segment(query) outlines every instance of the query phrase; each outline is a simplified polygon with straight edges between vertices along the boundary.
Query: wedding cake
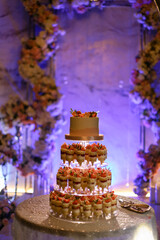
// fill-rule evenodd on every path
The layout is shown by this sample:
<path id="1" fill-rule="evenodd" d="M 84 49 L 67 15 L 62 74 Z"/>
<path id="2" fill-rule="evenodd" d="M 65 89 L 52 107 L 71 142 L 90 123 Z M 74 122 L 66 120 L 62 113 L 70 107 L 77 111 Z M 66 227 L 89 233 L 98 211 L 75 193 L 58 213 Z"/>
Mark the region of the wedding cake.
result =
<path id="1" fill-rule="evenodd" d="M 88 112 L 83 114 L 79 111 L 73 111 L 72 114 L 74 116 L 70 117 L 70 135 L 75 136 L 95 136 L 99 135 L 99 119 L 96 112 L 92 112 L 88 113 Z"/>
<path id="2" fill-rule="evenodd" d="M 112 177 L 112 173 L 105 162 L 107 158 L 107 150 L 106 146 L 99 143 L 91 143 L 84 141 L 80 143 L 74 143 L 71 144 L 63 143 L 61 147 L 61 154 L 62 166 L 58 170 L 56 178 L 57 180 L 57 184 L 54 190 L 50 192 L 50 206 L 53 214 L 58 217 L 62 218 L 66 218 L 74 220 L 85 220 L 103 217 L 111 217 L 112 213 L 116 211 L 117 203 L 117 196 L 110 189 Z M 73 136 L 72 140 L 74 140 L 74 136 L 99 136 L 99 119 L 96 112 L 81 113 L 80 111 L 72 111 L 72 116 L 70 119 L 70 135 Z"/>

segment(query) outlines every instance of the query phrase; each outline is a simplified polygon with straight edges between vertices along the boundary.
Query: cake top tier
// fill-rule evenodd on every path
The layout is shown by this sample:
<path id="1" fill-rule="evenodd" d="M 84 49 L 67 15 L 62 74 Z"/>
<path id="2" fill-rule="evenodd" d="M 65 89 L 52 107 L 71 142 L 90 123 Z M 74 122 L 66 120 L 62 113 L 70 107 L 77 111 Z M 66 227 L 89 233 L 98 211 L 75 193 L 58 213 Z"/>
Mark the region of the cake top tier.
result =
<path id="1" fill-rule="evenodd" d="M 69 134 L 66 134 L 65 137 L 66 139 L 71 140 L 89 141 L 92 140 L 103 140 L 103 135 L 100 135 L 99 132 L 99 119 L 97 116 L 97 112 L 94 112 L 96 111 L 82 113 L 81 111 L 74 110 L 74 112 L 71 108 L 71 111 L 72 117 L 70 117 L 70 130 Z"/>
<path id="2" fill-rule="evenodd" d="M 93 118 L 97 117 L 97 112 L 93 111 L 91 112 L 87 112 L 83 113 L 80 111 L 74 110 L 74 112 L 72 108 L 71 111 L 72 117 L 88 118 Z"/>

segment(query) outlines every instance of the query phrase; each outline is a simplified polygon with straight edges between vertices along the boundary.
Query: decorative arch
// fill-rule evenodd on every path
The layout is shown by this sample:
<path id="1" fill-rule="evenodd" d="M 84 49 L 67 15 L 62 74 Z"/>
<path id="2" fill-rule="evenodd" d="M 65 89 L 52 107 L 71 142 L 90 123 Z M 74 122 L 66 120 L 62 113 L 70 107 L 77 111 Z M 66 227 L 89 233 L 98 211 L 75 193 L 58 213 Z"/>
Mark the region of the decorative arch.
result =
<path id="1" fill-rule="evenodd" d="M 24 176 L 32 172 L 40 174 L 45 173 L 46 168 L 47 156 L 46 152 L 54 148 L 54 143 L 55 135 L 60 131 L 57 123 L 61 124 L 63 120 L 61 102 L 61 95 L 53 77 L 47 74 L 40 66 L 41 62 L 55 56 L 58 44 L 57 43 L 58 36 L 65 33 L 58 24 L 57 17 L 53 12 L 52 7 L 57 11 L 60 9 L 66 10 L 70 9 L 78 13 L 83 14 L 91 8 L 96 7 L 103 9 L 110 1 L 95 1 L 81 0 L 64 2 L 54 1 L 48 5 L 43 4 L 37 0 L 22 0 L 25 8 L 28 12 L 30 16 L 43 30 L 35 37 L 22 41 L 21 59 L 19 61 L 19 72 L 21 76 L 27 83 L 32 93 L 32 98 L 23 100 L 17 96 L 9 100 L 5 105 L 1 106 L 0 110 L 2 114 L 4 123 L 9 127 L 22 126 L 31 126 L 38 132 L 39 136 L 35 143 L 35 148 L 27 147 L 24 152 L 23 162 L 18 163 L 18 167 Z M 160 98 L 156 91 L 156 84 L 154 84 L 157 79 L 156 71 L 153 67 L 160 61 L 160 45 L 159 22 L 159 18 L 153 1 L 149 1 L 137 0 L 133 4 L 137 11 L 136 16 L 139 22 L 146 28 L 155 30 L 156 34 L 153 40 L 142 49 L 137 58 L 137 69 L 133 70 L 131 77 L 133 88 L 130 94 L 132 100 L 140 106 L 143 122 L 155 127 L 159 132 L 160 114 Z M 143 149 L 143 155 L 138 155 L 144 163 L 140 165 L 143 173 L 140 177 L 142 183 L 135 181 L 137 188 L 136 193 L 144 193 L 143 184 L 148 187 L 149 176 L 148 172 L 152 171 L 154 175 L 154 166 L 157 170 L 159 162 L 156 154 L 154 164 L 152 159 L 152 164 L 146 166 L 145 153 Z M 159 140 L 155 146 L 156 152 L 160 153 Z M 59 114 L 55 113 L 58 103 L 60 107 Z M 151 152 L 152 158 L 155 152 Z"/>

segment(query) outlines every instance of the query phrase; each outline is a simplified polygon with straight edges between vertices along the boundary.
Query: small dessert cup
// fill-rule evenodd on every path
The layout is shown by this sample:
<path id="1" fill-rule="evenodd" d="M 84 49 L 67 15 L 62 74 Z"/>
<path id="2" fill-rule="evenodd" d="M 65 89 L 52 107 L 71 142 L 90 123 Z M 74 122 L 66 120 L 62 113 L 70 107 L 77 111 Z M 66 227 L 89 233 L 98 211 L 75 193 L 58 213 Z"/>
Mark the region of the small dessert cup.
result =
<path id="1" fill-rule="evenodd" d="M 62 203 L 62 214 L 64 218 L 67 218 L 70 212 L 69 208 L 70 204 L 70 200 L 68 199 L 64 199 Z"/>
<path id="2" fill-rule="evenodd" d="M 84 201 L 83 210 L 83 214 L 85 218 L 86 219 L 87 219 L 92 216 L 92 206 L 90 202 L 88 201 Z"/>
<path id="3" fill-rule="evenodd" d="M 73 189 L 77 190 L 76 191 L 81 188 L 81 177 L 77 176 L 74 176 L 73 181 Z"/>
<path id="4" fill-rule="evenodd" d="M 109 216 L 107 215 L 111 214 L 111 198 L 110 197 L 106 197 L 108 198 L 104 199 L 103 204 L 103 212 L 105 216 Z"/>
<path id="5" fill-rule="evenodd" d="M 100 216 L 102 216 L 102 200 L 98 199 L 94 202 L 94 209 L 93 207 L 94 215 L 97 219 L 99 219 Z"/>

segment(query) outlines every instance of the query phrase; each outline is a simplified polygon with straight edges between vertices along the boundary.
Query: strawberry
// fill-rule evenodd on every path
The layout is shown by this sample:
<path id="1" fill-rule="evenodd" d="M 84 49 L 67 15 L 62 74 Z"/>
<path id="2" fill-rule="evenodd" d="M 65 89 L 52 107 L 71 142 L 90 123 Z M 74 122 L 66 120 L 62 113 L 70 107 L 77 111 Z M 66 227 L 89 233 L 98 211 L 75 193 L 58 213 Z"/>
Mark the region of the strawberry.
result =
<path id="1" fill-rule="evenodd" d="M 69 203 L 70 201 L 70 199 L 63 199 L 63 201 L 61 202 L 65 203 Z"/>
<path id="2" fill-rule="evenodd" d="M 72 204 L 75 205 L 79 204 L 79 201 L 78 200 L 74 200 Z"/>
<path id="3" fill-rule="evenodd" d="M 104 200 L 106 201 L 104 202 L 109 203 L 111 200 L 111 198 L 108 198 Z"/>
<path id="4" fill-rule="evenodd" d="M 94 202 L 97 204 L 102 204 L 102 200 L 98 199 Z"/>
<path id="5" fill-rule="evenodd" d="M 97 147 L 95 146 L 94 145 L 91 149 L 92 152 L 97 152 Z"/>
<path id="6" fill-rule="evenodd" d="M 64 197 L 66 195 L 64 193 L 60 193 L 60 197 Z"/>
<path id="7" fill-rule="evenodd" d="M 115 200 L 117 196 L 115 195 L 114 194 L 111 198 L 113 199 L 111 200 Z"/>
<path id="8" fill-rule="evenodd" d="M 57 197 L 57 200 L 62 202 L 63 198 L 59 197 Z"/>
<path id="9" fill-rule="evenodd" d="M 76 111 L 78 115 L 82 114 L 81 111 Z"/>
<path id="10" fill-rule="evenodd" d="M 98 199 L 103 200 L 103 197 L 102 196 L 98 196 Z"/>
<path id="11" fill-rule="evenodd" d="M 89 178 L 96 178 L 96 175 L 92 173 L 89 173 Z"/>
<path id="12" fill-rule="evenodd" d="M 91 149 L 91 145 L 89 143 L 86 147 L 86 149 Z"/>
<path id="13" fill-rule="evenodd" d="M 96 196 L 90 196 L 88 197 L 90 202 L 92 202 L 96 200 Z"/>
<path id="14" fill-rule="evenodd" d="M 80 201 L 85 201 L 86 199 L 85 195 L 84 197 L 83 195 L 80 199 L 82 200 Z"/>
<path id="15" fill-rule="evenodd" d="M 68 145 L 67 149 L 72 150 L 74 150 L 74 147 L 72 145 Z"/>
<path id="16" fill-rule="evenodd" d="M 106 193 L 101 196 L 104 198 L 108 197 L 107 196 L 107 193 Z"/>
<path id="17" fill-rule="evenodd" d="M 63 148 L 67 149 L 68 145 L 65 143 L 63 144 L 62 144 L 61 148 Z"/>
<path id="18" fill-rule="evenodd" d="M 83 203 L 85 203 L 85 205 L 91 205 L 91 203 L 87 200 Z"/>

